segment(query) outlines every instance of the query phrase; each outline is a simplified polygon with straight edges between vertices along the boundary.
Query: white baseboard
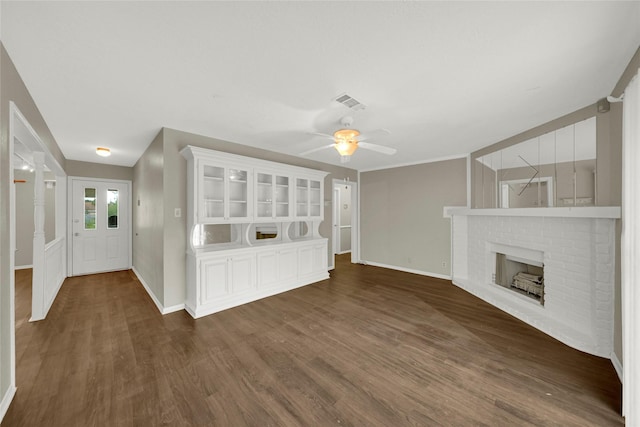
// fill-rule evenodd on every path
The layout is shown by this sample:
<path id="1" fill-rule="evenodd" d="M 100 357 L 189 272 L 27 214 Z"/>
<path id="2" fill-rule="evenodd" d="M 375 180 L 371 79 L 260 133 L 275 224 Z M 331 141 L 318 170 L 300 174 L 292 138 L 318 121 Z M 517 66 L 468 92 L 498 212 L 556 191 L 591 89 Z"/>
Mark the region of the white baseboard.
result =
<path id="1" fill-rule="evenodd" d="M 14 268 L 15 270 L 32 269 L 33 267 L 33 265 L 23 265 L 21 266 L 15 266 Z"/>
<path id="2" fill-rule="evenodd" d="M 11 403 L 16 392 L 16 388 L 14 385 L 10 385 L 2 399 L 0 403 L 0 421 L 1 423 L 5 415 L 8 410 Z"/>
<path id="3" fill-rule="evenodd" d="M 620 381 L 623 382 L 623 368 L 622 364 L 615 353 L 616 352 L 612 352 L 610 358 L 614 368 L 615 369 Z"/>
<path id="4" fill-rule="evenodd" d="M 181 304 L 179 304 L 167 307 L 162 310 L 161 311 L 162 314 L 168 314 L 182 310 L 186 309 L 185 308 L 185 304 L 183 303 Z"/>
<path id="5" fill-rule="evenodd" d="M 365 265 L 369 265 L 374 266 L 400 271 L 431 277 L 448 280 L 451 280 L 451 276 L 437 273 L 433 273 L 420 270 L 411 269 L 403 267 L 396 266 L 375 262 L 363 260 L 360 262 Z"/>
<path id="6" fill-rule="evenodd" d="M 160 312 L 163 315 L 171 313 L 185 309 L 185 305 L 184 303 L 171 306 L 165 308 L 156 297 L 148 285 L 144 280 L 136 269 L 132 266 L 132 270 L 136 276 L 138 280 L 143 286 L 146 291 L 149 295 Z"/>

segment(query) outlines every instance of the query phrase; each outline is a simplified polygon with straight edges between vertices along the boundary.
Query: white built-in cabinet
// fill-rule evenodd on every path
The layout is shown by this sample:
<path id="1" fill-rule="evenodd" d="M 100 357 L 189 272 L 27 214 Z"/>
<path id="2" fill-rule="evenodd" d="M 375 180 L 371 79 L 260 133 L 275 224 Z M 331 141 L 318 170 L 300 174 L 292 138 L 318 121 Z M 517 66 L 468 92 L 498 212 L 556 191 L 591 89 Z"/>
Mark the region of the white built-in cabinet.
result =
<path id="1" fill-rule="evenodd" d="M 195 318 L 203 316 L 328 278 L 327 255 L 327 239 L 320 236 L 318 228 L 324 217 L 324 180 L 326 172 L 225 153 L 187 145 L 180 153 L 187 159 L 188 171 L 187 206 L 188 245 L 187 262 L 187 288 L 186 309 Z M 227 241 L 207 244 L 207 226 L 228 224 Z M 276 238 L 258 240 L 256 233 L 261 229 L 276 234 Z"/>

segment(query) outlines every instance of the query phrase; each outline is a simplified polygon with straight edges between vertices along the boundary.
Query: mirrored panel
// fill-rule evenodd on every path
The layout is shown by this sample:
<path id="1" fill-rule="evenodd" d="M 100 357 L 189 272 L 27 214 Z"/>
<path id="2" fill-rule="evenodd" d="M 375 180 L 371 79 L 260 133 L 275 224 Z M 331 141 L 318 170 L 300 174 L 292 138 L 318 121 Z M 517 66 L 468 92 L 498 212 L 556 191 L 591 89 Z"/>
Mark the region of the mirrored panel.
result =
<path id="1" fill-rule="evenodd" d="M 236 224 L 199 224 L 194 227 L 192 239 L 194 247 L 200 247 L 209 245 L 224 244 L 239 243 L 241 234 Z"/>
<path id="2" fill-rule="evenodd" d="M 249 232 L 249 240 L 253 243 L 258 243 L 262 242 L 271 241 L 281 240 L 280 233 L 280 229 L 279 224 L 273 223 L 263 223 L 257 224 L 253 223 L 255 224 L 251 224 Z"/>
<path id="3" fill-rule="evenodd" d="M 289 239 L 294 240 L 310 236 L 309 235 L 310 229 L 306 221 L 298 221 L 291 223 L 288 229 L 288 235 Z"/>
<path id="4" fill-rule="evenodd" d="M 518 208 L 568 206 L 593 206 L 596 202 L 595 192 L 596 184 L 596 119 L 594 117 L 489 154 L 476 159 L 473 188 L 476 208 Z"/>

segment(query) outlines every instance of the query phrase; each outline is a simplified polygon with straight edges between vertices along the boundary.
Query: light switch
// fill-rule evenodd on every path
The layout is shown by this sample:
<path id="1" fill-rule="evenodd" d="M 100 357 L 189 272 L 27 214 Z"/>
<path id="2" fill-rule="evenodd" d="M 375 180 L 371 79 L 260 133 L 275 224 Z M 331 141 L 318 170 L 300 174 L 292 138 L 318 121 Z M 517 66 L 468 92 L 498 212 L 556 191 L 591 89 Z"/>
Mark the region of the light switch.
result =
<path id="1" fill-rule="evenodd" d="M 174 211 L 174 215 L 176 218 L 180 218 L 181 216 L 181 208 L 175 208 Z"/>

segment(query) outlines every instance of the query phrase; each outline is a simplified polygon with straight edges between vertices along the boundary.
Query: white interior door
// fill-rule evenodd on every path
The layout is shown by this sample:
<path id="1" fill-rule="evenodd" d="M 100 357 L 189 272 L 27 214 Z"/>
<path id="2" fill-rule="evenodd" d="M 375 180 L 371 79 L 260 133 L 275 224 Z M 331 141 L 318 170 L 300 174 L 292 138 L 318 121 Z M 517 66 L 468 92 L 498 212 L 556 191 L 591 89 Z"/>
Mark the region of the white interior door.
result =
<path id="1" fill-rule="evenodd" d="M 72 275 L 79 275 L 127 269 L 130 267 L 130 229 L 129 208 L 130 198 L 128 182 L 73 179 L 72 184 L 72 206 L 71 210 L 72 226 Z"/>

